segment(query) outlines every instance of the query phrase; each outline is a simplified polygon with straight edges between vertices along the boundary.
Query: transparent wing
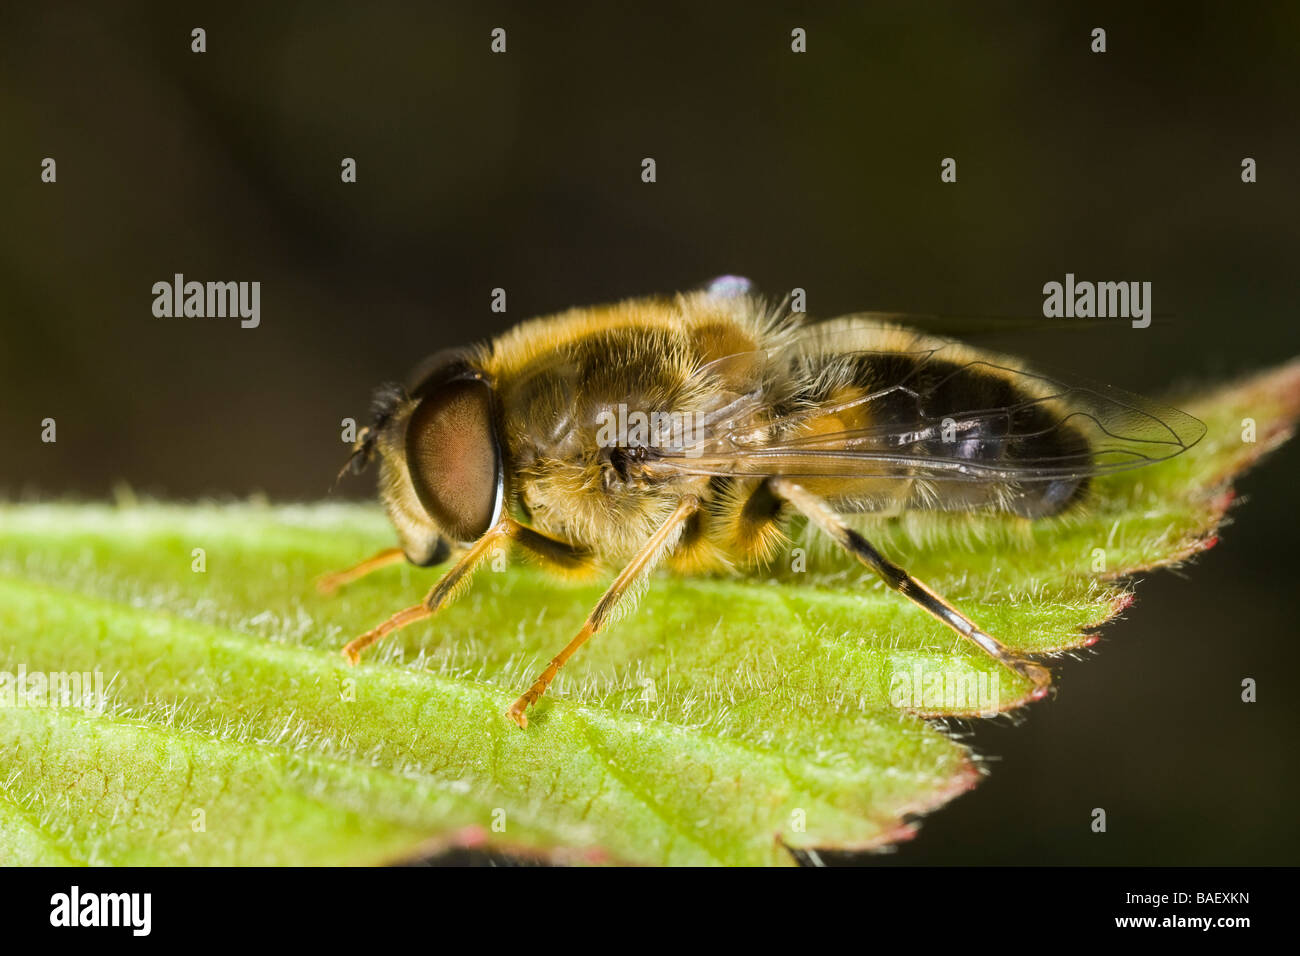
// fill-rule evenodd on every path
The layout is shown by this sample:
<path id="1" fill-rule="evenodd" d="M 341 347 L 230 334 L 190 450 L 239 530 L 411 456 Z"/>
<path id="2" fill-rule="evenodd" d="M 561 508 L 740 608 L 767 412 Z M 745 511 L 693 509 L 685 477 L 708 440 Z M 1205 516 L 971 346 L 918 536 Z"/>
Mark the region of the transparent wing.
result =
<path id="1" fill-rule="evenodd" d="M 1078 377 L 1029 371 L 994 356 L 979 356 L 959 344 L 926 338 L 924 347 L 902 350 L 862 348 L 864 326 L 841 326 L 828 330 L 814 326 L 783 349 L 729 356 L 701 369 L 698 375 L 727 377 L 730 370 L 760 363 L 787 371 L 791 381 L 801 382 L 775 414 L 769 399 L 755 394 L 737 396 L 716 410 L 696 416 L 693 429 L 683 429 L 678 440 L 660 447 L 652 470 L 699 475 L 870 478 L 902 477 L 988 483 L 1056 481 L 1108 474 L 1167 460 L 1195 445 L 1207 430 L 1197 419 L 1172 407 Z M 845 368 L 853 368 L 862 386 L 841 397 L 817 393 L 830 380 L 843 381 Z"/>

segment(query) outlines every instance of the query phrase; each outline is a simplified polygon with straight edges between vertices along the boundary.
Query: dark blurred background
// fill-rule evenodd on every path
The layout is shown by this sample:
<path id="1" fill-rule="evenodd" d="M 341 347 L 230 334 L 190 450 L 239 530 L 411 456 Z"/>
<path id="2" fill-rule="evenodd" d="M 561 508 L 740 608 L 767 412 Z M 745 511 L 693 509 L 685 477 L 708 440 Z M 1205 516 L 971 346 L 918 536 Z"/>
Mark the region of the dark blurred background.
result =
<path id="1" fill-rule="evenodd" d="M 714 8 L 688 3 L 596 5 L 222 4 L 6 5 L 0 16 L 0 316 L 1 490 L 9 496 L 109 497 L 118 483 L 168 498 L 265 493 L 277 501 L 324 496 L 341 461 L 340 418 L 364 417 L 369 391 L 433 350 L 489 335 L 532 315 L 644 293 L 680 290 L 722 273 L 742 273 L 776 296 L 801 286 L 817 318 L 865 308 L 965 316 L 1041 316 L 1043 284 L 1072 272 L 1082 280 L 1151 280 L 1157 321 L 1141 332 L 1119 322 L 1018 332 L 987 343 L 1145 393 L 1226 377 L 1300 353 L 1297 324 L 1300 127 L 1296 122 L 1300 10 L 1294 4 L 1038 5 L 881 3 Z M 1126 621 L 1109 627 L 1094 658 L 1065 666 L 1057 700 L 1021 720 L 976 725 L 971 743 L 995 760 L 989 780 L 935 817 L 887 862 L 1296 863 L 1296 597 L 1295 449 L 1284 450 L 1241 485 L 1249 499 L 1223 541 L 1184 577 L 1152 574 Z M 179 272 L 191 279 L 261 281 L 261 327 L 241 330 L 237 319 L 155 319 L 151 286 Z M 1093 806 L 1108 808 L 1110 832 L 1096 836 L 1087 827 Z M 1260 703 L 1239 703 L 1242 676 L 1260 680 Z M 42 418 L 58 419 L 58 444 L 39 442 Z M 57 185 L 39 181 L 42 158 L 57 159 Z M 942 158 L 957 159 L 957 184 L 939 182 Z M 508 314 L 490 312 L 490 291 L 507 289 Z M 507 29 L 507 53 L 491 54 L 489 31 Z M 808 53 L 790 52 L 792 28 L 807 29 Z M 1107 53 L 1090 53 L 1091 29 L 1107 29 Z M 358 182 L 340 182 L 342 158 L 357 159 Z M 1241 183 L 1241 160 L 1258 161 L 1258 183 Z M 207 30 L 207 53 L 191 53 L 192 28 Z M 645 156 L 657 159 L 657 183 L 640 182 Z M 337 493 L 364 497 L 369 485 L 356 481 Z"/>

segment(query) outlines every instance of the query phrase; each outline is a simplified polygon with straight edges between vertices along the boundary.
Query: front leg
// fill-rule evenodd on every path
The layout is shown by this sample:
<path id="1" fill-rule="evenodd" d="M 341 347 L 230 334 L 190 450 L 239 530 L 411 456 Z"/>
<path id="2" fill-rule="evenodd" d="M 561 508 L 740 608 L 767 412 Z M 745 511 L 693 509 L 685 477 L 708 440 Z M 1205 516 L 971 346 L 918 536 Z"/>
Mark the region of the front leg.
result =
<path id="1" fill-rule="evenodd" d="M 407 560 L 403 549 L 394 547 L 382 550 L 354 566 L 344 570 L 324 575 L 317 580 L 316 585 L 319 592 L 324 595 L 331 595 L 340 587 L 382 568 Z"/>
<path id="2" fill-rule="evenodd" d="M 510 541 L 517 543 L 546 563 L 562 570 L 579 571 L 589 564 L 589 555 L 585 550 L 545 536 L 510 518 L 505 518 L 476 541 L 432 588 L 421 603 L 403 609 L 376 627 L 348 643 L 341 652 L 351 665 L 358 664 L 362 651 L 371 644 L 400 629 L 431 616 L 454 601 L 469 586 L 474 572 L 497 545 Z"/>

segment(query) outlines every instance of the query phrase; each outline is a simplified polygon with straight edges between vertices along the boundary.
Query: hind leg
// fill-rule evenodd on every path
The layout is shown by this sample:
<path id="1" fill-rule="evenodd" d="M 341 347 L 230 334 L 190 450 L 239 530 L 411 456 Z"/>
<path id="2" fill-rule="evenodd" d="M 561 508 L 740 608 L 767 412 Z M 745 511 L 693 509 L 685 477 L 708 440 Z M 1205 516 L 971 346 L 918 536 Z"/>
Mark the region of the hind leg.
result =
<path id="1" fill-rule="evenodd" d="M 1045 697 L 1051 682 L 1050 672 L 1046 667 L 1019 656 L 993 637 L 985 632 L 942 597 L 883 556 L 861 535 L 848 526 L 825 500 L 813 494 L 788 478 L 770 479 L 771 490 L 779 497 L 788 502 L 857 559 L 877 573 L 887 585 L 897 591 L 963 637 L 974 643 L 996 660 L 1025 677 L 1034 685 L 1033 699 Z"/>

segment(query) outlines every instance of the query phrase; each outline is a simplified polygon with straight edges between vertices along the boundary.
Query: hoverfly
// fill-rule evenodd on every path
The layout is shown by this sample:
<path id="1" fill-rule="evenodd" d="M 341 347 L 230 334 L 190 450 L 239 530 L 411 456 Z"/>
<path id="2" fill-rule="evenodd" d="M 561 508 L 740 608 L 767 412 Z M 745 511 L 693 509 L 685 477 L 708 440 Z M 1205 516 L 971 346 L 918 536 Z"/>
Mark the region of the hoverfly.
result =
<path id="1" fill-rule="evenodd" d="M 372 424 L 361 431 L 348 462 L 355 472 L 379 455 L 381 495 L 400 544 L 320 582 L 324 592 L 395 561 L 427 566 L 457 559 L 423 599 L 351 641 L 342 652 L 353 665 L 368 645 L 447 606 L 469 583 L 475 568 L 496 548 L 510 542 L 558 573 L 605 571 L 616 576 L 577 633 L 506 712 L 520 727 L 567 660 L 618 614 L 629 610 L 650 573 L 661 564 L 682 573 L 754 571 L 775 560 L 794 516 L 802 516 L 901 594 L 1033 684 L 1036 698 L 1047 693 L 1049 669 L 1012 652 L 946 600 L 874 548 L 854 518 L 909 509 L 990 511 L 1032 520 L 1059 514 L 1085 499 L 1090 478 L 1167 459 L 1193 446 L 1206 431 L 1199 420 L 1113 388 L 1033 373 L 1014 360 L 856 315 L 812 325 L 753 296 L 746 281 L 726 276 L 700 292 L 571 311 L 523 323 L 487 344 L 438 354 L 420 365 L 407 388 L 384 385 L 375 394 Z"/>

